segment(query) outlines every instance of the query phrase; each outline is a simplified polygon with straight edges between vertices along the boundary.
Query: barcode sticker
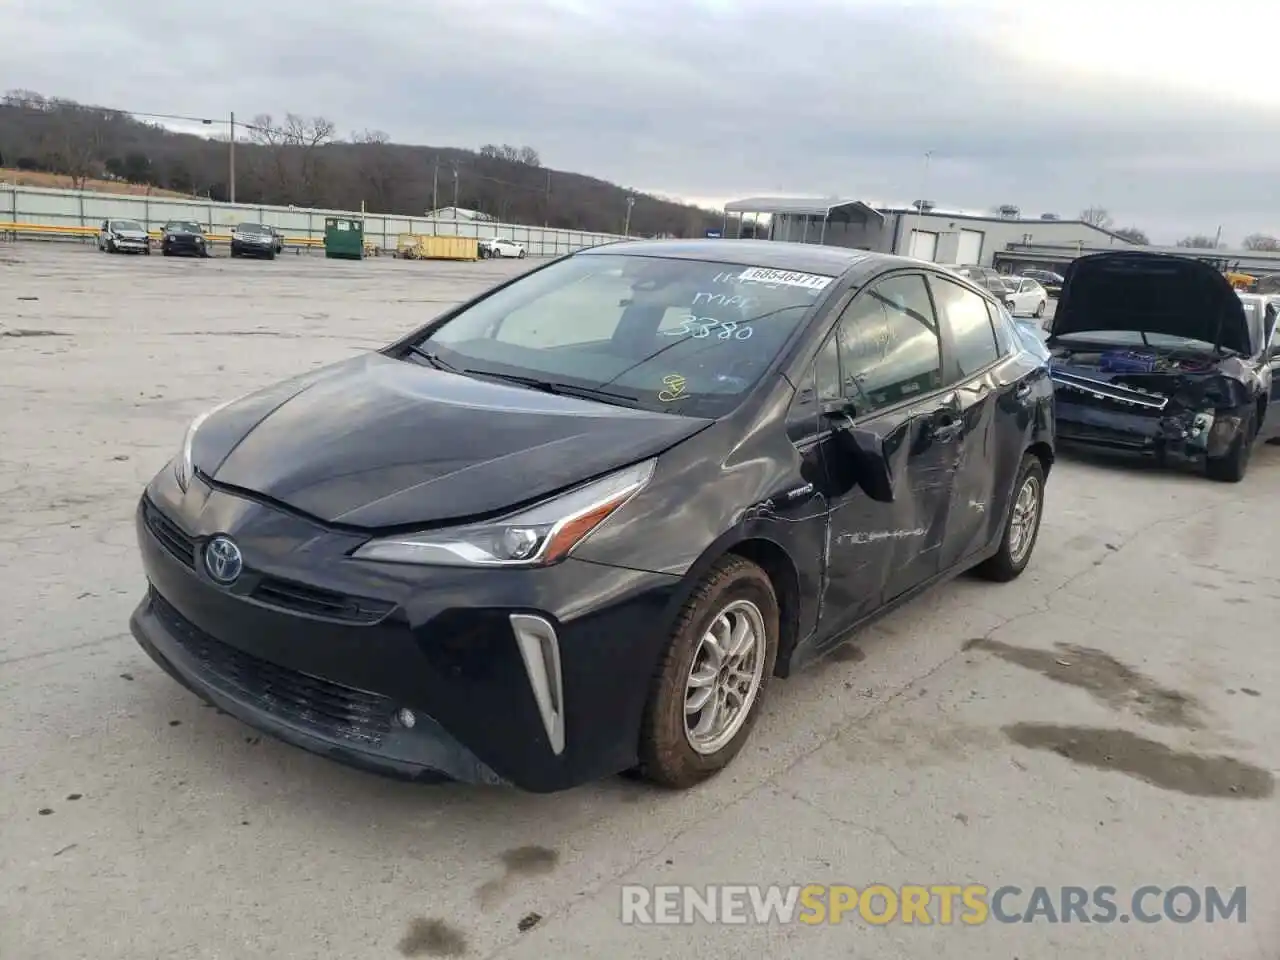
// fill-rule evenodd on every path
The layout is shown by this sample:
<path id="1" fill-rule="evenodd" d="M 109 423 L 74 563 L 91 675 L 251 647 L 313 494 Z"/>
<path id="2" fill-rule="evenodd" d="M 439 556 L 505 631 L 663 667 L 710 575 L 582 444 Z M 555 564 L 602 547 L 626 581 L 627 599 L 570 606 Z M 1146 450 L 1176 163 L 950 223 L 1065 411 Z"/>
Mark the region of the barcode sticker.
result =
<path id="1" fill-rule="evenodd" d="M 832 282 L 833 277 L 758 267 L 745 268 L 738 276 L 738 281 L 755 282 L 772 285 L 794 286 L 816 291 L 823 289 Z"/>

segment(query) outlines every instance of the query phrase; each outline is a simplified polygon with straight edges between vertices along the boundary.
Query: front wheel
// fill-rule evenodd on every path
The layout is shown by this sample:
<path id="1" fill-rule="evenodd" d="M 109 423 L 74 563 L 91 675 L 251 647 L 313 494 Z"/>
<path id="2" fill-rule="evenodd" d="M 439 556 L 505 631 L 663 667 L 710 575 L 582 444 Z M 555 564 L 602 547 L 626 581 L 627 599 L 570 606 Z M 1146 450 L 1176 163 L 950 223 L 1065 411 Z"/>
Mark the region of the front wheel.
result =
<path id="1" fill-rule="evenodd" d="M 745 743 L 755 722 L 777 655 L 779 608 L 771 582 L 761 568 L 743 558 L 730 556 L 719 561 L 697 586 L 679 614 L 668 646 L 652 680 L 639 743 L 639 774 L 657 785 L 684 789 L 706 780 L 729 764 Z"/>
<path id="2" fill-rule="evenodd" d="M 526 257 L 526 251 L 521 249 L 517 257 L 522 259 Z"/>
<path id="3" fill-rule="evenodd" d="M 1014 486 L 1013 502 L 1008 511 L 1004 533 L 996 553 L 978 566 L 975 572 L 983 578 L 998 582 L 1008 582 L 1018 577 L 1028 564 L 1036 541 L 1043 511 L 1045 484 L 1045 471 L 1040 459 L 1032 453 L 1026 453 L 1021 461 L 1017 480 Z"/>
<path id="4" fill-rule="evenodd" d="M 1037 318 L 1043 318 L 1047 307 L 1047 303 L 1045 300 L 1041 300 L 1037 306 L 1034 315 Z"/>
<path id="5" fill-rule="evenodd" d="M 106 240 L 106 252 L 113 254 L 117 252 L 117 248 L 115 242 L 111 239 Z"/>

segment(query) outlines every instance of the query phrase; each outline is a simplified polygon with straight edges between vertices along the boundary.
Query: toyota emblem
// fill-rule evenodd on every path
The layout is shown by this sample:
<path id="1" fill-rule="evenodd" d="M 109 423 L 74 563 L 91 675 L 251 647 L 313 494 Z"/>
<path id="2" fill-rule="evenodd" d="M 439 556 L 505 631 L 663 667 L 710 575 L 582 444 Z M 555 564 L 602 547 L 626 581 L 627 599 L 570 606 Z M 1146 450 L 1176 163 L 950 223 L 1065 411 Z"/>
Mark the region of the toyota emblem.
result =
<path id="1" fill-rule="evenodd" d="M 243 569 L 243 559 L 239 547 L 227 536 L 217 536 L 210 540 L 205 549 L 204 556 L 205 566 L 211 578 L 221 584 L 228 585 L 236 581 Z"/>

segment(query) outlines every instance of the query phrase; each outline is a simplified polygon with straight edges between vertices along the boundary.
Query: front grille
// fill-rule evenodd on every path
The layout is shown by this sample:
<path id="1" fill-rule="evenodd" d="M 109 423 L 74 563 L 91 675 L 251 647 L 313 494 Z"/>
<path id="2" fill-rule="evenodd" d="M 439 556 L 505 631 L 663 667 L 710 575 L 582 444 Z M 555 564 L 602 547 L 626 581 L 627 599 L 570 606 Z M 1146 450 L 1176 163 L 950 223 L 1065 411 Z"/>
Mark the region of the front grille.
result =
<path id="1" fill-rule="evenodd" d="M 265 604 L 311 615 L 355 623 L 375 623 L 390 613 L 395 605 L 387 602 L 351 596 L 274 577 L 264 576 L 252 593 L 253 598 Z"/>
<path id="2" fill-rule="evenodd" d="M 328 738 L 377 746 L 390 731 L 393 706 L 390 699 L 381 695 L 359 690 L 273 664 L 217 640 L 187 620 L 152 588 L 151 603 L 156 615 L 184 650 L 198 661 L 211 684 L 230 694 L 248 701 L 264 712 Z"/>
<path id="3" fill-rule="evenodd" d="M 171 520 L 159 511 L 150 499 L 143 499 L 143 518 L 147 527 L 165 549 L 169 553 L 188 567 L 194 567 L 195 553 L 195 539 L 187 534 Z"/>

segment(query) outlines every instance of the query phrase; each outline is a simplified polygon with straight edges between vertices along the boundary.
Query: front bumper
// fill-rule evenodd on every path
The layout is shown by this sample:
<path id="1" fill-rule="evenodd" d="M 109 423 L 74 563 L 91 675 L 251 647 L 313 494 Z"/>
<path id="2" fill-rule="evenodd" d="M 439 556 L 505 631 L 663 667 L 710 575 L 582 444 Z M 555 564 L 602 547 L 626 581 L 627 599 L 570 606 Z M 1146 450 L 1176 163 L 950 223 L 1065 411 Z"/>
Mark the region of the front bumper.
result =
<path id="1" fill-rule="evenodd" d="M 183 495 L 166 469 L 153 482 L 137 511 L 137 533 L 149 591 L 131 619 L 131 630 L 145 650 L 177 680 L 241 720 L 280 739 L 362 769 L 405 778 L 510 784 L 539 793 L 569 787 L 634 766 L 644 701 L 667 634 L 664 620 L 680 580 L 572 559 L 540 570 L 455 570 L 352 561 L 346 554 L 363 539 L 207 486 L 198 476 Z M 246 570 L 231 587 L 220 587 L 203 568 L 203 546 L 219 532 L 237 540 Z M 514 623 L 545 623 L 551 638 L 518 632 Z M 406 708 L 415 715 L 412 728 L 397 719 Z"/>
<path id="2" fill-rule="evenodd" d="M 1212 411 L 1140 412 L 1112 408 L 1093 402 L 1076 400 L 1060 391 L 1055 398 L 1056 437 L 1063 442 L 1193 462 L 1225 456 L 1239 434 L 1244 418 L 1227 411 L 1216 414 Z"/>
<path id="3" fill-rule="evenodd" d="M 171 238 L 162 241 L 162 249 L 172 254 L 185 254 L 201 256 L 206 255 L 208 251 L 208 243 L 199 241 L 193 238 Z"/>
<path id="4" fill-rule="evenodd" d="M 243 255 L 266 257 L 272 255 L 276 252 L 274 244 L 270 242 L 239 239 L 233 239 L 231 243 L 232 249 L 236 252 Z"/>

